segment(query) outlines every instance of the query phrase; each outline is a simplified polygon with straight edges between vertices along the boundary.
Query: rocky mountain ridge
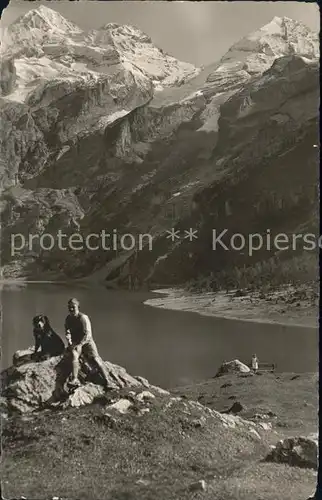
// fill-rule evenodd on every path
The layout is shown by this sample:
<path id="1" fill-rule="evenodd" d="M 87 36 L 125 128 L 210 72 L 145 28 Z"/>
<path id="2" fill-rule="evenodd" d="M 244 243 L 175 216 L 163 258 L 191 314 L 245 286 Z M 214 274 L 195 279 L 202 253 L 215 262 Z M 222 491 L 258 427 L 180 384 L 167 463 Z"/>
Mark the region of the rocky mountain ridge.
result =
<path id="1" fill-rule="evenodd" d="M 316 188 L 318 151 L 312 147 L 318 143 L 318 36 L 300 23 L 286 18 L 275 18 L 269 24 L 235 44 L 220 61 L 201 69 L 179 62 L 155 48 L 147 37 L 133 28 L 110 24 L 86 34 L 49 9 L 41 7 L 16 22 L 24 39 L 39 40 L 39 53 L 30 55 L 27 48 L 15 55 L 16 46 L 5 45 L 5 88 L 1 100 L 4 151 L 3 178 L 4 194 L 2 204 L 5 241 L 19 227 L 25 236 L 37 226 L 37 233 L 79 229 L 84 234 L 117 228 L 118 233 L 150 233 L 153 237 L 153 251 L 128 252 L 96 251 L 69 252 L 68 259 L 55 249 L 49 252 L 36 248 L 33 254 L 24 250 L 12 260 L 5 244 L 2 252 L 6 275 L 83 277 L 90 275 L 121 284 L 134 274 L 140 283 L 180 283 L 201 273 L 217 272 L 210 246 L 211 230 L 215 223 L 221 227 L 240 227 L 239 214 L 243 205 L 243 226 L 246 232 L 261 227 L 270 212 L 279 213 L 287 203 L 292 213 L 284 209 L 281 226 L 291 230 L 303 224 L 313 225 L 317 207 Z M 194 227 L 199 231 L 198 241 L 188 242 L 181 239 L 170 244 L 166 231 L 177 226 L 183 229 Z M 290 175 L 292 180 L 290 197 L 281 181 Z M 63 209 L 46 199 L 67 199 Z M 7 34 L 8 38 L 19 29 L 13 25 Z M 62 35 L 67 29 L 68 37 L 64 44 Z M 239 256 L 238 266 L 246 262 Z"/>

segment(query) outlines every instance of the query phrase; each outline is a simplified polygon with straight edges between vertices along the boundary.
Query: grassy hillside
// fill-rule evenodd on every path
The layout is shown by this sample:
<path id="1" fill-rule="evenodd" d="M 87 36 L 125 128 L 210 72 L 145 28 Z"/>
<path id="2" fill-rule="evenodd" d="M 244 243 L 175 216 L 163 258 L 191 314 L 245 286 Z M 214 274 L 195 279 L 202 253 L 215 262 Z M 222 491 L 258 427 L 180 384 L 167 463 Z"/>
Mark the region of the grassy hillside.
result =
<path id="1" fill-rule="evenodd" d="M 66 500 L 144 500 L 186 500 L 194 498 L 209 500 L 245 500 L 251 498 L 266 500 L 301 500 L 308 498 L 315 489 L 316 473 L 312 470 L 264 462 L 271 444 L 290 434 L 305 434 L 316 430 L 317 416 L 317 376 L 285 374 L 280 376 L 270 375 L 255 376 L 227 375 L 192 387 L 173 390 L 174 394 L 151 401 L 147 406 L 150 411 L 140 412 L 140 407 L 134 405 L 131 411 L 123 415 L 106 410 L 106 400 L 99 404 L 77 409 L 49 411 L 10 418 L 4 422 L 2 478 L 3 492 L 6 498 L 48 499 L 57 496 Z M 226 426 L 220 416 L 212 415 L 206 407 L 190 402 L 190 398 L 221 411 L 227 410 L 235 400 L 243 404 L 242 417 L 252 419 L 255 414 L 271 413 L 272 430 L 264 431 L 257 425 L 257 435 L 248 429 L 246 425 Z M 193 484 L 201 480 L 206 482 L 205 491 L 193 491 Z M 177 401 L 173 396 L 182 398 Z"/>

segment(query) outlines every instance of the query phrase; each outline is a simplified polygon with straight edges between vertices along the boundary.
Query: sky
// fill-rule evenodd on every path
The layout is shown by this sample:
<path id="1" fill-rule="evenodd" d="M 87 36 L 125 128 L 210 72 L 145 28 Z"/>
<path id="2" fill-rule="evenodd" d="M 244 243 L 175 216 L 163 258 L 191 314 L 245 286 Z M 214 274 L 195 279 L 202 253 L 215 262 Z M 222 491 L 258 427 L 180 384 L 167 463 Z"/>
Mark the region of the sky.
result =
<path id="1" fill-rule="evenodd" d="M 294 2 L 268 2 L 246 1 L 225 2 L 217 1 L 192 2 L 186 1 L 169 2 L 163 1 L 99 1 L 81 0 L 77 1 L 61 0 L 11 0 L 9 6 L 4 10 L 0 25 L 4 27 L 12 23 L 16 18 L 41 4 L 56 10 L 65 17 L 85 30 L 97 28 L 110 22 L 134 25 L 149 35 L 157 46 L 177 58 L 194 64 L 198 66 L 207 64 L 217 61 L 230 47 L 234 43 L 249 33 L 258 29 L 272 20 L 274 16 L 286 16 L 303 22 L 312 29 L 319 31 L 319 9 L 317 3 Z"/>

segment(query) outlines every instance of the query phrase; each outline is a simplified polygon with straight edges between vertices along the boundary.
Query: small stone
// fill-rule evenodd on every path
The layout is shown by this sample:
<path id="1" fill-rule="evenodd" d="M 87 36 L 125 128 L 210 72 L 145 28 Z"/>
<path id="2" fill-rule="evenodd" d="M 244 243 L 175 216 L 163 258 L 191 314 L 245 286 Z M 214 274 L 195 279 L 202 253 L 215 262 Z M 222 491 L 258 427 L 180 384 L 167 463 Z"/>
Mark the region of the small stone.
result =
<path id="1" fill-rule="evenodd" d="M 229 413 L 236 414 L 240 412 L 246 408 L 239 402 L 237 401 L 235 402 L 234 402 L 230 409 L 226 412 Z"/>
<path id="2" fill-rule="evenodd" d="M 240 418 L 229 414 L 220 414 L 218 415 L 224 427 L 228 428 L 235 428 L 236 426 L 237 419 Z"/>
<path id="3" fill-rule="evenodd" d="M 221 388 L 225 388 L 233 386 L 232 385 L 232 383 L 226 383 L 222 385 Z"/>
<path id="4" fill-rule="evenodd" d="M 127 413 L 128 409 L 132 406 L 132 404 L 129 400 L 125 399 L 120 399 L 115 403 L 107 407 L 109 409 L 113 409 L 123 414 Z"/>
<path id="5" fill-rule="evenodd" d="M 160 387 L 152 385 L 150 385 L 150 389 L 151 389 L 155 392 L 160 396 L 165 396 L 170 395 L 170 392 Z"/>
<path id="6" fill-rule="evenodd" d="M 259 440 L 261 440 L 261 438 L 257 431 L 254 429 L 250 429 L 249 433 L 253 435 Z"/>
<path id="7" fill-rule="evenodd" d="M 140 382 L 144 387 L 149 388 L 150 386 L 149 382 L 148 381 L 148 380 L 143 377 L 139 376 L 135 376 L 136 380 Z"/>
<path id="8" fill-rule="evenodd" d="M 311 468 L 317 470 L 318 464 L 318 440 L 313 436 L 311 437 L 295 437 L 287 438 L 278 442 L 267 457 L 267 460 L 279 463 L 287 463 L 292 466 Z"/>
<path id="9" fill-rule="evenodd" d="M 73 407 L 78 407 L 93 403 L 96 397 L 104 395 L 104 391 L 102 387 L 98 385 L 92 383 L 88 383 L 79 387 L 75 391 L 69 398 L 70 405 Z"/>
<path id="10" fill-rule="evenodd" d="M 138 412 L 138 415 L 141 416 L 149 412 L 151 410 L 148 408 L 142 408 L 144 409 L 140 409 Z"/>
<path id="11" fill-rule="evenodd" d="M 196 419 L 192 420 L 192 425 L 197 428 L 203 427 L 203 426 L 205 422 L 205 418 L 203 417 L 199 419 Z"/>
<path id="12" fill-rule="evenodd" d="M 137 394 L 137 400 L 143 402 L 145 400 L 150 400 L 155 399 L 155 395 L 153 394 L 149 391 L 142 391 L 141 393 Z"/>
<path id="13" fill-rule="evenodd" d="M 272 424 L 269 422 L 261 422 L 258 424 L 263 430 L 267 431 L 272 429 Z"/>
<path id="14" fill-rule="evenodd" d="M 190 491 L 205 491 L 206 489 L 206 481 L 204 480 L 200 480 L 196 482 L 191 484 L 189 487 Z"/>
<path id="15" fill-rule="evenodd" d="M 149 486 L 151 483 L 151 481 L 144 479 L 140 479 L 136 481 L 136 484 L 140 484 L 144 486 Z"/>
<path id="16" fill-rule="evenodd" d="M 34 352 L 34 348 L 31 346 L 24 350 L 19 350 L 14 353 L 12 362 L 14 366 L 28 362 L 32 362 L 32 355 Z"/>

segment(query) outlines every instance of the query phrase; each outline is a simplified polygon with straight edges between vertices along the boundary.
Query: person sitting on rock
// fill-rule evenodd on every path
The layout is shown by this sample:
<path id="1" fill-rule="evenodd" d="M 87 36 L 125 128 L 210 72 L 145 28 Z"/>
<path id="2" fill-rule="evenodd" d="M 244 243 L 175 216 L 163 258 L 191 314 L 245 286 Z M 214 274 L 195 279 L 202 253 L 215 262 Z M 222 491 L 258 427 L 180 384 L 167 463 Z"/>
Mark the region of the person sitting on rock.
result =
<path id="1" fill-rule="evenodd" d="M 97 348 L 92 336 L 91 322 L 88 316 L 79 310 L 80 302 L 75 298 L 73 298 L 68 301 L 68 309 L 69 313 L 65 321 L 65 327 L 66 337 L 68 344 L 68 348 L 71 352 L 72 356 L 72 377 L 68 384 L 71 387 L 76 387 L 80 385 L 78 377 L 79 369 L 79 359 L 81 354 L 83 354 L 92 360 L 98 368 L 103 378 L 105 388 L 107 389 L 109 385 L 108 378 L 108 372 L 103 361 L 99 355 Z"/>

